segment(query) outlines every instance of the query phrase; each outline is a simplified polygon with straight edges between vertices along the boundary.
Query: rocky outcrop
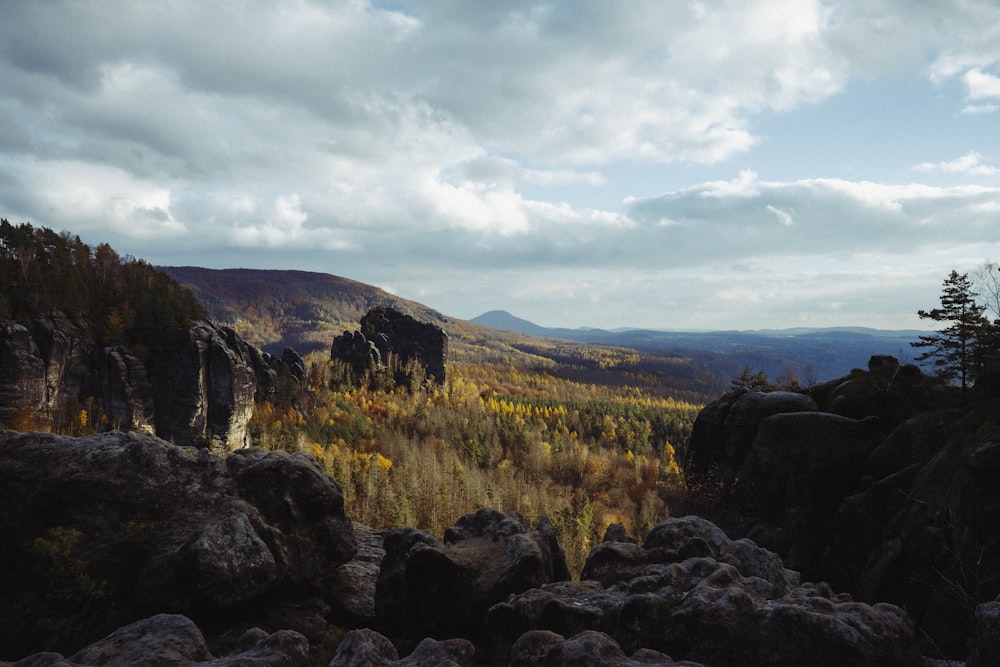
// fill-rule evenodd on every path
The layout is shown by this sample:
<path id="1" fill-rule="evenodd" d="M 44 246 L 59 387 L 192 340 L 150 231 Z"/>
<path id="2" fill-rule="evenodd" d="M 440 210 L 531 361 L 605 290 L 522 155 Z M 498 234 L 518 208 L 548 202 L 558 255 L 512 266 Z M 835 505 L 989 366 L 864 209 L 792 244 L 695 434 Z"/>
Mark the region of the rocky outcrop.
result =
<path id="1" fill-rule="evenodd" d="M 29 411 L 43 419 L 52 419 L 65 414 L 70 403 L 78 405 L 82 402 L 81 390 L 88 389 L 87 378 L 94 354 L 93 337 L 89 329 L 57 313 L 50 316 L 37 318 L 30 329 L 21 324 L 6 321 L 0 328 L 0 415 L 7 417 L 19 411 Z"/>
<path id="2" fill-rule="evenodd" d="M 156 433 L 161 437 L 185 444 L 201 443 L 219 451 L 229 451 L 250 445 L 248 426 L 253 411 L 256 386 L 256 376 L 250 358 L 235 340 L 235 333 L 200 321 L 185 332 L 180 333 L 172 344 L 155 350 L 147 368 L 152 381 L 156 412 Z"/>
<path id="3" fill-rule="evenodd" d="M 635 554 L 629 550 L 619 570 L 605 553 L 604 582 L 585 581 L 548 584 L 511 597 L 491 608 L 486 622 L 497 653 L 517 655 L 526 633 L 541 630 L 572 638 L 589 631 L 608 634 L 635 663 L 641 649 L 711 665 L 922 665 L 911 621 L 902 609 L 885 603 L 872 606 L 854 602 L 847 594 L 836 594 L 825 584 L 799 584 L 797 574 L 784 568 L 779 558 L 747 540 L 731 540 L 714 525 L 694 516 L 659 523 Z M 636 561 L 646 564 L 637 572 Z"/>
<path id="4" fill-rule="evenodd" d="M 363 377 L 366 372 L 374 371 L 383 367 L 381 354 L 375 344 L 371 341 L 360 331 L 345 331 L 344 333 L 334 338 L 331 349 L 331 358 L 345 362 L 349 365 L 357 377 Z"/>
<path id="5" fill-rule="evenodd" d="M 802 394 L 784 391 L 773 392 L 737 390 L 728 393 L 701 411 L 693 426 L 687 453 L 686 469 L 691 475 L 716 470 L 723 481 L 729 485 L 741 469 L 757 435 L 757 429 L 765 419 L 776 414 L 818 410 L 815 400 Z"/>
<path id="6" fill-rule="evenodd" d="M 234 653 L 221 657 L 213 656 L 201 631 L 191 620 L 181 615 L 160 614 L 133 623 L 82 649 L 67 659 L 57 653 L 37 654 L 17 663 L 0 663 L 14 667 L 29 664 L 35 667 L 87 667 L 98 665 L 105 667 L 162 667 L 179 665 L 205 667 L 235 667 L 249 665 L 256 667 L 293 667 L 308 663 L 308 643 L 304 637 L 292 631 L 282 630 L 271 634 L 259 629 L 253 629 L 240 637 Z"/>
<path id="7" fill-rule="evenodd" d="M 441 384 L 445 383 L 448 348 L 448 336 L 439 326 L 422 322 L 390 308 L 374 308 L 361 319 L 359 332 L 346 331 L 334 339 L 330 356 L 349 364 L 357 377 L 363 377 L 368 371 L 387 370 L 396 375 L 397 383 L 412 383 L 412 378 L 407 376 L 406 367 L 412 363 L 419 364 L 426 376 Z"/>
<path id="8" fill-rule="evenodd" d="M 749 538 L 779 554 L 788 566 L 801 570 L 807 579 L 824 581 L 867 602 L 886 601 L 905 607 L 920 627 L 927 653 L 942 658 L 965 658 L 975 630 L 976 608 L 1000 595 L 1000 494 L 994 481 L 1000 472 L 1000 448 L 994 444 L 996 404 L 962 408 L 955 389 L 934 383 L 913 366 L 899 364 L 892 357 L 873 357 L 868 369 L 806 390 L 818 407 L 814 411 L 772 414 L 758 422 L 749 451 L 741 463 L 726 448 L 726 443 L 746 436 L 728 417 L 742 398 L 728 394 L 699 415 L 701 439 L 692 436 L 689 461 L 720 460 L 735 469 L 735 488 L 730 498 L 720 492 L 719 502 L 729 501 L 726 511 L 739 516 Z"/>
<path id="9" fill-rule="evenodd" d="M 865 461 L 878 444 L 880 436 L 879 426 L 875 420 L 856 420 L 820 411 L 774 415 L 761 422 L 753 446 L 740 472 L 734 501 L 757 522 L 749 536 L 764 546 L 781 552 L 788 566 L 808 572 L 816 572 L 822 551 L 820 546 L 828 534 L 831 521 L 844 499 L 855 491 L 864 472 Z"/>
<path id="10" fill-rule="evenodd" d="M 427 637 L 419 642 L 412 652 L 401 660 L 398 651 L 390 640 L 376 631 L 368 629 L 359 629 L 348 633 L 338 646 L 337 650 L 327 667 L 428 667 L 432 666 L 457 667 L 469 664 L 471 658 L 476 650 L 471 642 L 458 638 L 439 641 Z"/>
<path id="11" fill-rule="evenodd" d="M 550 582 L 570 579 L 565 557 L 550 523 L 545 518 L 532 530 L 523 516 L 516 513 L 504 515 L 493 509 L 484 509 L 464 516 L 445 532 L 444 541 L 427 532 L 409 528 L 387 531 L 384 541 L 386 553 L 381 565 L 375 599 L 378 628 L 390 635 L 418 639 L 426 636 L 480 638 L 489 607 L 509 596 Z"/>
<path id="12" fill-rule="evenodd" d="M 86 408 L 91 429 L 141 430 L 180 444 L 206 446 L 222 453 L 250 445 L 248 426 L 258 392 L 265 396 L 278 390 L 282 373 L 300 382 L 305 372 L 303 361 L 290 349 L 280 359 L 265 355 L 243 342 L 233 331 L 204 322 L 162 337 L 166 341 L 138 352 L 119 346 L 98 346 L 89 326 L 56 313 L 37 318 L 31 329 L 17 323 L 0 323 L 0 420 L 7 424 L 50 425 L 65 431 L 81 427 L 80 412 Z"/>
<path id="13" fill-rule="evenodd" d="M 77 439 L 41 434 L 1 433 L 0 441 L 0 588 L 5 592 L 0 603 L 0 655 L 8 656 L 45 646 L 63 651 L 93 640 L 121 625 L 163 611 L 182 613 L 214 628 L 221 622 L 244 623 L 275 616 L 284 596 L 313 589 L 312 597 L 323 598 L 319 581 L 350 559 L 355 551 L 354 530 L 346 517 L 340 488 L 307 456 L 243 450 L 223 459 L 204 450 L 181 448 L 139 432 L 106 434 Z"/>
<path id="14" fill-rule="evenodd" d="M 373 530 L 365 525 L 354 523 L 354 529 L 357 546 L 357 552 L 352 560 L 342 565 L 322 581 L 323 589 L 331 607 L 329 616 L 341 625 L 354 628 L 366 627 L 374 624 L 376 617 L 375 599 L 376 585 L 382 561 L 386 553 L 383 543 L 384 539 L 383 533 Z"/>
<path id="15" fill-rule="evenodd" d="M 701 667 L 700 663 L 685 661 L 675 662 L 671 657 L 660 652 L 644 648 L 637 651 L 630 657 L 626 655 L 618 643 L 611 636 L 601 632 L 586 630 L 568 639 L 554 632 L 543 630 L 535 630 L 524 633 L 512 646 L 509 664 L 513 667 L 637 667 L 643 665 L 655 665 L 663 667 Z"/>

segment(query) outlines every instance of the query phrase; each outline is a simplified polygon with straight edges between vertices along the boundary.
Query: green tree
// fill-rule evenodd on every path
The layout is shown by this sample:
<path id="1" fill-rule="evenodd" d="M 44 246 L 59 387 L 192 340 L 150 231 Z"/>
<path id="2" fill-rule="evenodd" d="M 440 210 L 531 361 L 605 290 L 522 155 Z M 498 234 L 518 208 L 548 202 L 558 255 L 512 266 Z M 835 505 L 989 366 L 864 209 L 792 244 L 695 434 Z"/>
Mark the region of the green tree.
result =
<path id="1" fill-rule="evenodd" d="M 967 274 L 958 274 L 954 269 L 944 281 L 940 299 L 941 307 L 929 311 L 919 310 L 917 315 L 921 318 L 949 324 L 931 335 L 921 336 L 917 342 L 912 343 L 913 347 L 929 348 L 926 352 L 916 357 L 917 361 L 932 361 L 938 375 L 949 381 L 958 380 L 963 392 L 974 383 L 977 353 L 977 342 L 985 324 L 984 307 L 977 304 L 974 298 L 979 295 L 974 291 L 973 285 Z"/>

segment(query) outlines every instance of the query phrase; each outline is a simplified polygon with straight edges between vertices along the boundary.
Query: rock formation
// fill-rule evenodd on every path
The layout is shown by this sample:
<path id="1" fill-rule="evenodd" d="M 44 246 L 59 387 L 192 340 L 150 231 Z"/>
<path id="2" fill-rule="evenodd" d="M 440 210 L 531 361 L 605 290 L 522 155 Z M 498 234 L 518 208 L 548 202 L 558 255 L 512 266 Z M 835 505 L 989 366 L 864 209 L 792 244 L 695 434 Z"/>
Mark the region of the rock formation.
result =
<path id="1" fill-rule="evenodd" d="M 709 665 L 912 665 L 921 663 L 912 623 L 900 607 L 882 604 L 871 606 L 854 602 L 848 595 L 836 594 L 825 584 L 798 583 L 798 574 L 785 569 L 777 556 L 744 539 L 733 541 L 711 523 L 695 516 L 667 520 L 654 528 L 641 548 L 630 543 L 623 551 L 622 568 L 616 571 L 613 555 L 603 553 L 602 582 L 591 580 L 548 584 L 514 596 L 490 609 L 486 625 L 498 653 L 512 652 L 528 631 L 546 630 L 568 638 L 590 630 L 607 634 L 636 662 L 636 652 L 645 649 Z"/>
<path id="2" fill-rule="evenodd" d="M 276 390 L 279 372 L 285 370 L 295 379 L 305 375 L 302 360 L 291 350 L 278 359 L 264 355 L 242 341 L 234 332 L 202 321 L 164 338 L 170 341 L 137 352 L 118 346 L 99 347 L 88 325 L 55 313 L 36 319 L 31 329 L 13 322 L 0 323 L 0 419 L 11 425 L 19 415 L 32 417 L 27 422 L 51 424 L 64 429 L 77 422 L 82 408 L 100 415 L 101 423 L 91 427 L 143 431 L 181 444 L 206 446 L 222 453 L 250 445 L 248 427 L 257 392 L 265 395 Z"/>
<path id="3" fill-rule="evenodd" d="M 184 613 L 200 624 L 246 617 L 273 617 L 284 594 L 312 588 L 311 598 L 323 599 L 319 581 L 350 559 L 355 551 L 354 530 L 346 517 L 340 488 L 307 456 L 242 450 L 223 459 L 204 450 L 174 446 L 148 435 L 111 433 L 76 439 L 40 434 L 20 434 L 0 432 L 0 588 L 5 592 L 0 606 L 0 657 L 45 647 L 61 650 L 92 641 L 120 625 L 160 612 Z"/>
<path id="4" fill-rule="evenodd" d="M 171 614 L 159 614 L 124 627 L 80 650 L 68 658 L 53 652 L 33 655 L 28 659 L 33 667 L 144 667 L 184 665 L 203 667 L 237 667 L 249 665 L 256 667 L 292 667 L 308 663 L 308 640 L 294 631 L 280 630 L 271 635 L 256 627 L 241 635 L 233 648 L 233 652 L 223 657 L 214 657 L 200 629 L 186 616 Z M 0 663 L 0 665 L 22 665 L 24 661 L 16 663 Z"/>
<path id="5" fill-rule="evenodd" d="M 410 362 L 420 364 L 426 374 L 440 384 L 445 383 L 448 348 L 448 336 L 439 326 L 421 322 L 392 308 L 374 308 L 361 319 L 360 331 L 352 332 L 347 331 L 335 338 L 331 350 L 331 357 L 348 363 L 359 378 L 370 370 L 387 369 L 397 374 L 397 382 L 410 380 L 398 375 Z"/>
<path id="6" fill-rule="evenodd" d="M 772 413 L 759 420 L 750 435 L 733 414 L 743 402 L 759 399 L 747 393 L 728 394 L 701 412 L 690 441 L 689 472 L 698 475 L 709 463 L 732 472 L 735 486 L 726 511 L 740 515 L 751 540 L 780 554 L 788 566 L 801 570 L 807 579 L 824 581 L 865 601 L 887 601 L 907 608 L 927 641 L 925 652 L 944 658 L 965 657 L 976 626 L 976 607 L 1000 595 L 1000 498 L 995 475 L 1000 474 L 1000 452 L 992 425 L 998 404 L 963 409 L 956 390 L 931 381 L 916 368 L 882 356 L 872 358 L 869 368 L 806 390 L 817 407 L 814 411 Z M 751 443 L 744 457 L 725 445 L 734 441 Z"/>
<path id="7" fill-rule="evenodd" d="M 488 608 L 507 597 L 550 582 L 570 579 L 565 557 L 550 523 L 544 518 L 532 531 L 525 518 L 515 513 L 504 515 L 493 509 L 484 509 L 462 517 L 445 533 L 443 541 L 428 532 L 407 528 L 387 531 L 384 541 L 386 553 L 380 568 L 375 599 L 378 628 L 393 636 L 417 639 L 426 636 L 457 636 L 479 639 Z"/>

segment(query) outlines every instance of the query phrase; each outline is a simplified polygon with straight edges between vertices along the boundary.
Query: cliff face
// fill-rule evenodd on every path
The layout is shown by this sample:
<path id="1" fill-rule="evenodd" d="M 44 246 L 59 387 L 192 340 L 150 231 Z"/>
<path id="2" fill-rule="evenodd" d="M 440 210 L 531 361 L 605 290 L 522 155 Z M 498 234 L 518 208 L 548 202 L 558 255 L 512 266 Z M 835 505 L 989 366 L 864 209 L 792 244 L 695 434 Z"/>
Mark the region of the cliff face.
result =
<path id="1" fill-rule="evenodd" d="M 63 430 L 70 430 L 84 408 L 102 416 L 104 427 L 147 432 L 180 444 L 207 446 L 219 451 L 229 451 L 250 445 L 248 424 L 253 411 L 255 394 L 260 386 L 266 391 L 275 374 L 275 365 L 280 362 L 247 346 L 234 332 L 200 321 L 168 338 L 166 342 L 135 352 L 122 347 L 99 347 L 87 324 L 57 314 L 36 318 L 31 329 L 13 322 L 0 324 L 0 419 L 11 425 L 19 415 L 33 415 L 38 422 L 52 424 Z"/>
<path id="2" fill-rule="evenodd" d="M 757 543 L 780 554 L 788 566 L 801 571 L 809 579 L 822 580 L 865 601 L 887 601 L 907 608 L 931 647 L 926 651 L 950 657 L 963 656 L 973 631 L 977 605 L 989 603 L 1000 594 L 1000 493 L 995 482 L 1000 466 L 995 404 L 976 407 L 963 406 L 956 389 L 937 384 L 913 366 L 901 366 L 891 357 L 873 357 L 868 369 L 809 388 L 798 404 L 755 391 L 732 391 L 701 412 L 691 435 L 687 465 L 688 483 L 717 476 L 722 490 L 717 499 L 742 525 L 737 529 Z"/>

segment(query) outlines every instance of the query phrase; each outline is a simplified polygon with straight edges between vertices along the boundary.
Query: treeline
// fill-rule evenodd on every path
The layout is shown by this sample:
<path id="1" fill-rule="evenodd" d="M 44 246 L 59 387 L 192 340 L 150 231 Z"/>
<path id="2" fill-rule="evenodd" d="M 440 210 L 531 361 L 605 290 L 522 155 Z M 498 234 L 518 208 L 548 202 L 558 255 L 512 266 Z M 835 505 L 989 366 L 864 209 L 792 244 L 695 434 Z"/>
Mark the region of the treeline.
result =
<path id="1" fill-rule="evenodd" d="M 309 452 L 342 484 L 350 516 L 373 527 L 414 526 L 440 534 L 461 515 L 485 506 L 518 511 L 535 521 L 544 514 L 556 525 L 571 565 L 577 569 L 609 524 L 623 522 L 632 533 L 642 534 L 680 507 L 685 489 L 679 462 L 699 406 L 635 387 L 576 383 L 556 376 L 550 370 L 463 363 L 450 364 L 448 384 L 407 390 L 366 382 L 359 388 L 342 380 L 350 375 L 339 363 L 316 355 L 309 356 L 308 391 L 292 402 L 269 401 L 259 404 L 251 423 L 255 443 L 267 449 Z"/>
<path id="2" fill-rule="evenodd" d="M 99 343 L 103 345 L 133 345 L 146 346 L 156 343 L 175 329 L 206 317 L 205 311 L 188 291 L 183 289 L 173 280 L 142 261 L 129 257 L 121 258 L 107 243 L 92 248 L 75 236 L 25 224 L 14 225 L 3 218 L 0 222 L 0 320 L 13 320 L 30 327 L 35 316 L 58 311 L 90 324 Z"/>

